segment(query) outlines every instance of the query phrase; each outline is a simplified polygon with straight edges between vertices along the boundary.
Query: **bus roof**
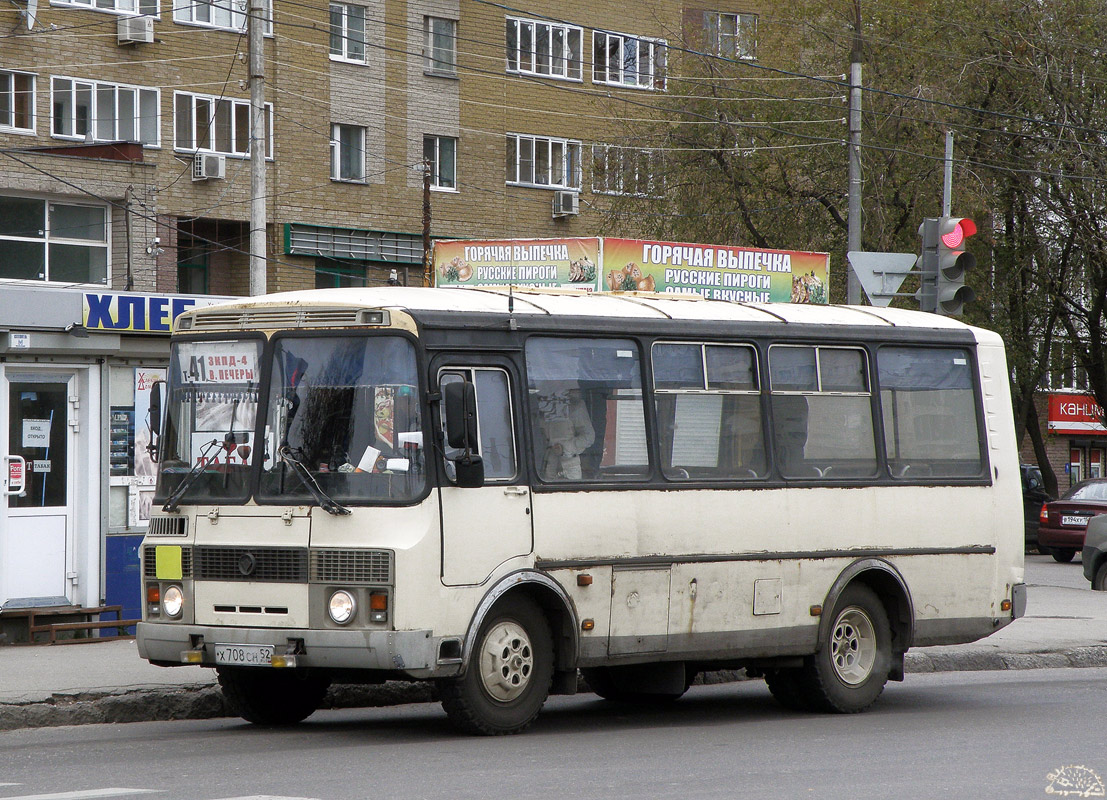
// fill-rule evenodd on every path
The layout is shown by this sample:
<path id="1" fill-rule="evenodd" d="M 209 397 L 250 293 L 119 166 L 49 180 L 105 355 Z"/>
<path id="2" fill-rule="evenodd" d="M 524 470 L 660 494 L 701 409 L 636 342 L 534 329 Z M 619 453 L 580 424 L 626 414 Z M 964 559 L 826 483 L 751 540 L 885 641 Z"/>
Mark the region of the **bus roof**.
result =
<path id="1" fill-rule="evenodd" d="M 406 312 L 418 320 L 422 311 L 437 316 L 448 313 L 559 317 L 626 318 L 640 320 L 681 320 L 695 322 L 724 322 L 881 327 L 975 331 L 979 341 L 985 332 L 945 316 L 902 309 L 864 306 L 751 303 L 706 299 L 698 295 L 588 292 L 578 290 L 523 287 L 473 287 L 430 288 L 414 287 L 370 287 L 311 290 L 279 293 L 191 310 L 185 316 L 200 317 L 212 314 L 274 310 L 291 306 L 307 309 L 386 309 Z"/>

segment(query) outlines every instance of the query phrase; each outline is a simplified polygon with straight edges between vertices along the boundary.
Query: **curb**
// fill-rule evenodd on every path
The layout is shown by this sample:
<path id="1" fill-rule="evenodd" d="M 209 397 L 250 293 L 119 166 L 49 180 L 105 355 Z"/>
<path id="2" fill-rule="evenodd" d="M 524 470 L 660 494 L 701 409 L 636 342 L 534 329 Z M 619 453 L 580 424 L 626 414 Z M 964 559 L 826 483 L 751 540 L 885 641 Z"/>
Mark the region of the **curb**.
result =
<path id="1" fill-rule="evenodd" d="M 0 731 L 59 726 L 177 720 L 196 720 L 237 716 L 228 707 L 217 684 L 186 687 L 159 687 L 147 689 L 55 694 L 45 700 L 23 703 L 0 703 Z M 1107 645 L 1079 647 L 1068 650 L 1034 653 L 986 652 L 943 653 L 909 652 L 905 658 L 905 671 L 910 674 L 961 671 L 983 671 L 1107 667 Z M 437 701 L 437 694 L 433 683 L 390 681 L 383 684 L 366 686 L 341 684 L 330 687 L 321 709 L 377 707 Z M 747 679 L 741 669 L 702 673 L 695 684 L 717 684 Z"/>

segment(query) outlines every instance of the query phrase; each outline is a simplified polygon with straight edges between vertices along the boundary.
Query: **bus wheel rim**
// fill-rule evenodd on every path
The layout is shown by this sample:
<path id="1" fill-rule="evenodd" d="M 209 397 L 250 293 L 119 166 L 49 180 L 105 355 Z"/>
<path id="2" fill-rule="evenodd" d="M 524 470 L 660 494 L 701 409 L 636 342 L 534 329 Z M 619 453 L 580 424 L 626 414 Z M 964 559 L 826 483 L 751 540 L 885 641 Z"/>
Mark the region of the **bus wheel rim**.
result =
<path id="1" fill-rule="evenodd" d="M 515 621 L 502 621 L 491 627 L 482 644 L 479 661 L 480 677 L 484 690 L 496 701 L 507 703 L 517 699 L 529 687 L 534 667 L 534 657 L 532 644 L 525 629 Z"/>
<path id="2" fill-rule="evenodd" d="M 852 605 L 841 612 L 834 623 L 830 644 L 831 663 L 838 679 L 848 686 L 857 686 L 865 682 L 871 675 L 878 651 L 875 629 L 870 619 L 863 609 Z"/>

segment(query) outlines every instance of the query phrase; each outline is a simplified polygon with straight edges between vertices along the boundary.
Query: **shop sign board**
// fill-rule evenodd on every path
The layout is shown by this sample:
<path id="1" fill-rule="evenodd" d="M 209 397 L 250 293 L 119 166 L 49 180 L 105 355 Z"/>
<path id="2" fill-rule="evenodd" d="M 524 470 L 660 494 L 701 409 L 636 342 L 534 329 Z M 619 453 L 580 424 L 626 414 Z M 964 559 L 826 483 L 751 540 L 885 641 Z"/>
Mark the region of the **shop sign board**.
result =
<path id="1" fill-rule="evenodd" d="M 1104 426 L 1103 408 L 1098 404 L 1093 396 L 1083 394 L 1063 393 L 1053 393 L 1049 395 L 1048 418 L 1048 432 L 1058 434 L 1089 435 L 1107 435 L 1107 430 Z"/>
<path id="2" fill-rule="evenodd" d="M 89 330 L 159 334 L 171 334 L 176 319 L 184 312 L 194 307 L 223 302 L 230 298 L 204 296 L 194 297 L 179 295 L 157 295 L 134 293 L 86 292 L 83 296 L 83 326 Z"/>

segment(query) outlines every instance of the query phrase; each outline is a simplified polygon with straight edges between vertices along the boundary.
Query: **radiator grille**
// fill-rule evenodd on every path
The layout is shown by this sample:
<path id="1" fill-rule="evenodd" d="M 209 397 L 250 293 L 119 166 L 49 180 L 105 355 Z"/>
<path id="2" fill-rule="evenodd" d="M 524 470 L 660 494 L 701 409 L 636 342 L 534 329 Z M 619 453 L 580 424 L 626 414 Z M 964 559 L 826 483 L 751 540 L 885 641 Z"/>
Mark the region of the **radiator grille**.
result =
<path id="1" fill-rule="evenodd" d="M 292 582 L 307 582 L 307 551 L 303 548 L 212 547 L 196 547 L 194 577 L 198 580 Z"/>
<path id="2" fill-rule="evenodd" d="M 143 569 L 143 574 L 146 579 L 156 579 L 156 546 L 147 544 L 144 548 Z M 187 579 L 192 577 L 192 548 L 188 547 L 181 547 L 182 565 L 182 578 Z"/>
<path id="3" fill-rule="evenodd" d="M 185 536 L 187 533 L 187 518 L 180 516 L 175 517 L 154 517 L 149 520 L 149 524 L 147 535 L 152 536 Z"/>
<path id="4" fill-rule="evenodd" d="M 388 551 L 350 549 L 316 549 L 311 551 L 311 580 L 315 582 L 354 584 L 392 584 L 392 553 Z"/>

